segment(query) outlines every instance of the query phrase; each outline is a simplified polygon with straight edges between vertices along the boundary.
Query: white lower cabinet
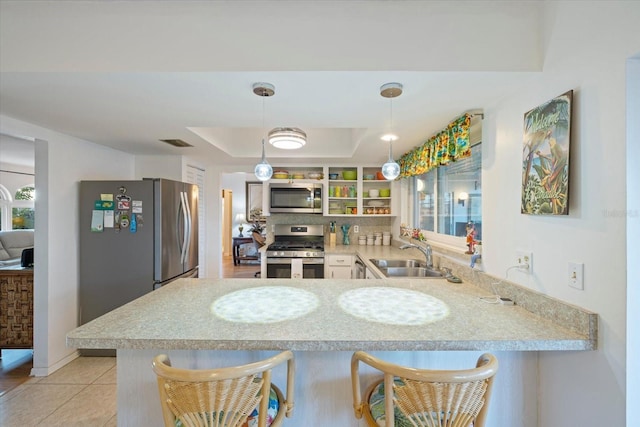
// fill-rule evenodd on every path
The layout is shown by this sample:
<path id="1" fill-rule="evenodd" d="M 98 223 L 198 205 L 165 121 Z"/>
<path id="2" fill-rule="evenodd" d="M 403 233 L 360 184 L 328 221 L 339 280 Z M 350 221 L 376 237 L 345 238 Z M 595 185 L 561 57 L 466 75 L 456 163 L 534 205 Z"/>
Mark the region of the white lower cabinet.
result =
<path id="1" fill-rule="evenodd" d="M 368 267 L 367 269 L 366 267 L 365 272 L 365 278 L 368 279 L 377 279 L 377 278 Z"/>
<path id="2" fill-rule="evenodd" d="M 325 256 L 325 278 L 330 279 L 352 279 L 353 255 L 329 254 Z"/>

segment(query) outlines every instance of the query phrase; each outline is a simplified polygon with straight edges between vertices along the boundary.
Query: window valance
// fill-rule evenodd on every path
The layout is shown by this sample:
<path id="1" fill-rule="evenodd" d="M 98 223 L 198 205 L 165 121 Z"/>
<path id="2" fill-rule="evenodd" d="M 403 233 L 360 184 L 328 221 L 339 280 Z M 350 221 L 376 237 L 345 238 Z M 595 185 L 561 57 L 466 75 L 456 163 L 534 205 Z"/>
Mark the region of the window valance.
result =
<path id="1" fill-rule="evenodd" d="M 403 155 L 399 160 L 400 168 L 400 174 L 399 178 L 403 178 L 422 174 L 427 172 L 432 169 L 441 165 L 447 165 L 449 162 L 468 157 L 471 155 L 469 132 L 471 119 L 471 115 L 467 113 L 453 121 L 444 129 L 429 139 L 422 145 Z"/>

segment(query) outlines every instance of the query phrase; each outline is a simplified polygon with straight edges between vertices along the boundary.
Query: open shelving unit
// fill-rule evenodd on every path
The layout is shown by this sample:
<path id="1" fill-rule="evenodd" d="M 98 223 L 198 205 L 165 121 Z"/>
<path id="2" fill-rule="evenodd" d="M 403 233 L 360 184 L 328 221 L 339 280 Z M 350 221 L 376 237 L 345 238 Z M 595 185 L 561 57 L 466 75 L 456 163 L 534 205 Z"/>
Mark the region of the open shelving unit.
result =
<path id="1" fill-rule="evenodd" d="M 391 181 L 377 179 L 377 174 L 380 170 L 380 166 L 364 167 L 360 166 L 354 167 L 343 167 L 325 167 L 324 176 L 325 185 L 323 191 L 325 197 L 324 216 L 394 216 L 395 210 L 392 205 Z M 354 180 L 344 179 L 344 171 L 356 171 L 356 176 Z M 378 191 L 378 195 L 371 195 L 371 190 Z M 337 174 L 337 178 L 331 179 L 332 174 Z"/>

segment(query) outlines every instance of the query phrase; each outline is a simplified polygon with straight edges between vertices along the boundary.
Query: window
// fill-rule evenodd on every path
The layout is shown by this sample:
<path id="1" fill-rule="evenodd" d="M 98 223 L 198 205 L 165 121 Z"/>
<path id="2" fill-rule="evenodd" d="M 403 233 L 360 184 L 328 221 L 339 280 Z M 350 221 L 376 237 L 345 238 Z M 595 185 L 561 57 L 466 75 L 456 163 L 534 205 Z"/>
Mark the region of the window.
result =
<path id="1" fill-rule="evenodd" d="M 481 144 L 478 143 L 471 148 L 471 156 L 434 169 L 424 174 L 413 178 L 412 191 L 414 198 L 414 225 L 429 234 L 441 235 L 465 238 L 469 231 L 475 232 L 474 240 L 482 240 L 482 231 L 481 204 L 482 200 L 481 187 L 481 169 L 482 165 Z"/>
<path id="2" fill-rule="evenodd" d="M 11 204 L 11 199 L 10 192 L 0 183 L 0 230 L 6 230 L 11 228 L 8 223 L 8 219 L 10 218 L 9 212 L 9 208 Z"/>
<path id="3" fill-rule="evenodd" d="M 35 215 L 34 210 L 35 190 L 34 186 L 26 186 L 17 190 L 14 197 L 14 201 L 12 204 L 12 229 L 34 229 L 34 219 Z"/>

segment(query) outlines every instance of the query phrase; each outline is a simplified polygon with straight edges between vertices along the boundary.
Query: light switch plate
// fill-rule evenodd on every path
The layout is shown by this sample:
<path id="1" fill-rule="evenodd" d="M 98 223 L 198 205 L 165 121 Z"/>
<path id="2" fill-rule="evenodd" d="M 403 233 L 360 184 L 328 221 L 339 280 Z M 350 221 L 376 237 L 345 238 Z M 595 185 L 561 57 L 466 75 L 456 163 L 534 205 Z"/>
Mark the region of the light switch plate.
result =
<path id="1" fill-rule="evenodd" d="M 358 225 L 354 225 L 353 228 L 353 232 L 355 233 L 359 233 L 359 227 Z"/>
<path id="2" fill-rule="evenodd" d="M 569 262 L 568 267 L 568 282 L 569 286 L 580 290 L 584 290 L 584 264 L 580 263 Z"/>

